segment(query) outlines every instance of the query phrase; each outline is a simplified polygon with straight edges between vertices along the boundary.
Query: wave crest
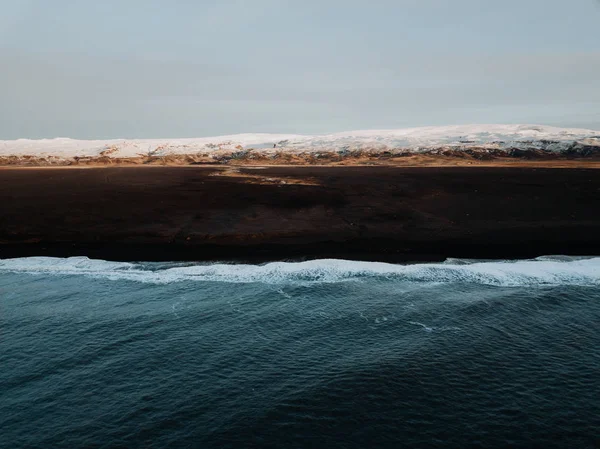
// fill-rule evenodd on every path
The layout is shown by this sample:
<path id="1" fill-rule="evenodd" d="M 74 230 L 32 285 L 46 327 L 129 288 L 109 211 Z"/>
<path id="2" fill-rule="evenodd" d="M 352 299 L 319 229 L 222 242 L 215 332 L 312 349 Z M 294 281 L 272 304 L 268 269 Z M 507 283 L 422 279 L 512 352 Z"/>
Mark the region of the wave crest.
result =
<path id="1" fill-rule="evenodd" d="M 61 258 L 35 257 L 0 260 L 0 273 L 24 273 L 36 275 L 53 275 L 62 276 L 81 275 L 94 278 L 161 284 L 174 282 L 197 281 L 244 283 L 258 282 L 272 284 L 307 283 L 330 283 L 368 278 L 396 279 L 417 282 L 455 283 L 459 282 L 501 286 L 572 285 L 593 286 L 600 285 L 600 257 L 581 258 L 561 256 L 544 256 L 532 260 L 510 261 L 484 261 L 457 259 L 449 259 L 443 263 L 400 265 L 376 262 L 364 262 L 330 259 L 301 262 L 275 262 L 262 265 L 235 264 L 137 263 L 112 262 L 81 257 Z"/>

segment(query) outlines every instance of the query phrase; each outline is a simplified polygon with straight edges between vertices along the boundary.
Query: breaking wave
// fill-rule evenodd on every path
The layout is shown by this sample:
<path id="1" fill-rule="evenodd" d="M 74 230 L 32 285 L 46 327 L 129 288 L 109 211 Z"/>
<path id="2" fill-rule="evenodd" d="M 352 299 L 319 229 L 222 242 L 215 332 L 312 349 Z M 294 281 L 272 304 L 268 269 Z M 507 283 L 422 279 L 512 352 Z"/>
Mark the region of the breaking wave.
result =
<path id="1" fill-rule="evenodd" d="M 238 283 L 297 284 L 330 283 L 368 278 L 377 278 L 418 282 L 457 283 L 457 282 L 510 287 L 526 286 L 565 285 L 600 286 L 600 257 L 545 256 L 529 260 L 507 261 L 485 261 L 458 259 L 449 259 L 442 263 L 402 265 L 374 262 L 365 262 L 329 259 L 300 262 L 276 262 L 259 265 L 214 263 L 210 264 L 186 263 L 133 263 L 93 260 L 86 257 L 57 258 L 45 257 L 34 257 L 0 260 L 0 273 L 23 273 L 35 275 L 48 275 L 63 276 L 82 275 L 87 277 L 111 280 L 123 280 L 146 283 L 163 284 L 176 282 L 199 281 Z"/>

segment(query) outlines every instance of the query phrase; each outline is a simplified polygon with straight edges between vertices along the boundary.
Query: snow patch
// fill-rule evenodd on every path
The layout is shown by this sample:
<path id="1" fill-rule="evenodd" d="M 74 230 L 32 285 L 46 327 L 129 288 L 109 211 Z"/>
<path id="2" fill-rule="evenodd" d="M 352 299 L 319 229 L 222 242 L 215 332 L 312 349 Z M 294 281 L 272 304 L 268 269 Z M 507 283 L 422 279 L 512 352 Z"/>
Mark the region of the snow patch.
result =
<path id="1" fill-rule="evenodd" d="M 334 152 L 358 150 L 384 151 L 394 149 L 401 149 L 418 153 L 440 148 L 461 149 L 472 147 L 487 149 L 542 149 L 553 152 L 564 152 L 576 144 L 600 147 L 600 131 L 533 125 L 463 125 L 458 126 L 427 127 L 387 130 L 368 130 L 345 132 L 326 135 L 268 134 L 263 133 L 180 139 L 124 139 L 102 140 L 79 140 L 64 138 L 34 140 L 24 139 L 0 141 L 0 156 L 25 156 L 66 158 L 87 157 L 130 158 L 142 156 L 160 156 L 194 154 L 217 154 L 224 152 L 255 150 L 265 154 L 282 150 L 290 152 Z"/>

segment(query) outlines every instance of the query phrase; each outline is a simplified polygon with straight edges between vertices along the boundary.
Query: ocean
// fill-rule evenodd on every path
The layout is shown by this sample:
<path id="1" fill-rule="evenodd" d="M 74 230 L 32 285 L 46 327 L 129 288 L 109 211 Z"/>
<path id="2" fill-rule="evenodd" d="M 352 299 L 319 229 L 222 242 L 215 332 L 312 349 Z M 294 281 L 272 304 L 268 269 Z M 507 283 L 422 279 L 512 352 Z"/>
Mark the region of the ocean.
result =
<path id="1" fill-rule="evenodd" d="M 7 448 L 379 448 L 383 447 L 456 448 L 600 448 L 600 259 L 553 256 L 524 261 L 482 261 L 453 259 L 437 264 L 400 265 L 336 260 L 260 264 L 122 263 L 76 258 L 28 258 L 0 260 L 0 448 Z"/>

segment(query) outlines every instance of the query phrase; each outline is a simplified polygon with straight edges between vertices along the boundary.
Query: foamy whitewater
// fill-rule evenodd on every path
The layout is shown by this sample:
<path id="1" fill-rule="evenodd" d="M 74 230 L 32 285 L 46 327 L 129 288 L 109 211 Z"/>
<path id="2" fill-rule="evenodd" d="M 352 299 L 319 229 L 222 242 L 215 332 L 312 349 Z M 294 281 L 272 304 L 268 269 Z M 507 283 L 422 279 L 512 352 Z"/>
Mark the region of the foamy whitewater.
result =
<path id="1" fill-rule="evenodd" d="M 10 448 L 146 447 L 257 448 L 345 447 L 544 448 L 597 448 L 600 425 L 600 257 L 545 256 L 530 260 L 496 261 L 450 259 L 443 263 L 403 265 L 337 260 L 243 264 L 110 262 L 85 258 L 38 257 L 0 260 L 0 446 Z"/>
<path id="2" fill-rule="evenodd" d="M 463 282 L 503 286 L 552 285 L 600 285 L 600 258 L 587 257 L 581 258 L 565 256 L 544 256 L 532 260 L 516 261 L 494 261 L 480 262 L 471 260 L 449 259 L 445 263 L 431 264 L 399 265 L 375 262 L 362 262 L 330 259 L 301 262 L 275 262 L 262 265 L 230 264 L 150 263 L 126 263 L 92 260 L 86 257 L 57 258 L 47 257 L 34 257 L 0 260 L 0 272 L 58 275 L 78 275 L 115 280 L 124 280 L 147 283 L 164 283 L 190 281 L 204 281 L 238 283 L 262 282 L 268 284 L 309 283 L 333 283 L 347 280 L 378 277 L 418 282 Z"/>
<path id="3" fill-rule="evenodd" d="M 244 150 L 255 150 L 260 153 L 270 153 L 278 151 L 297 152 L 332 152 L 362 150 L 384 151 L 392 149 L 411 151 L 417 153 L 443 148 L 455 148 L 482 147 L 488 149 L 520 149 L 527 150 L 538 149 L 558 153 L 571 149 L 575 145 L 600 148 L 600 131 L 572 128 L 561 128 L 539 125 L 463 125 L 411 128 L 391 130 L 364 130 L 322 135 L 275 134 L 261 133 L 196 138 L 84 140 L 61 138 L 35 140 L 25 139 L 0 141 L 0 157 L 19 156 L 71 158 L 97 157 L 120 158 L 130 158 L 150 156 L 189 155 L 204 154 L 210 156 L 225 152 Z"/>

